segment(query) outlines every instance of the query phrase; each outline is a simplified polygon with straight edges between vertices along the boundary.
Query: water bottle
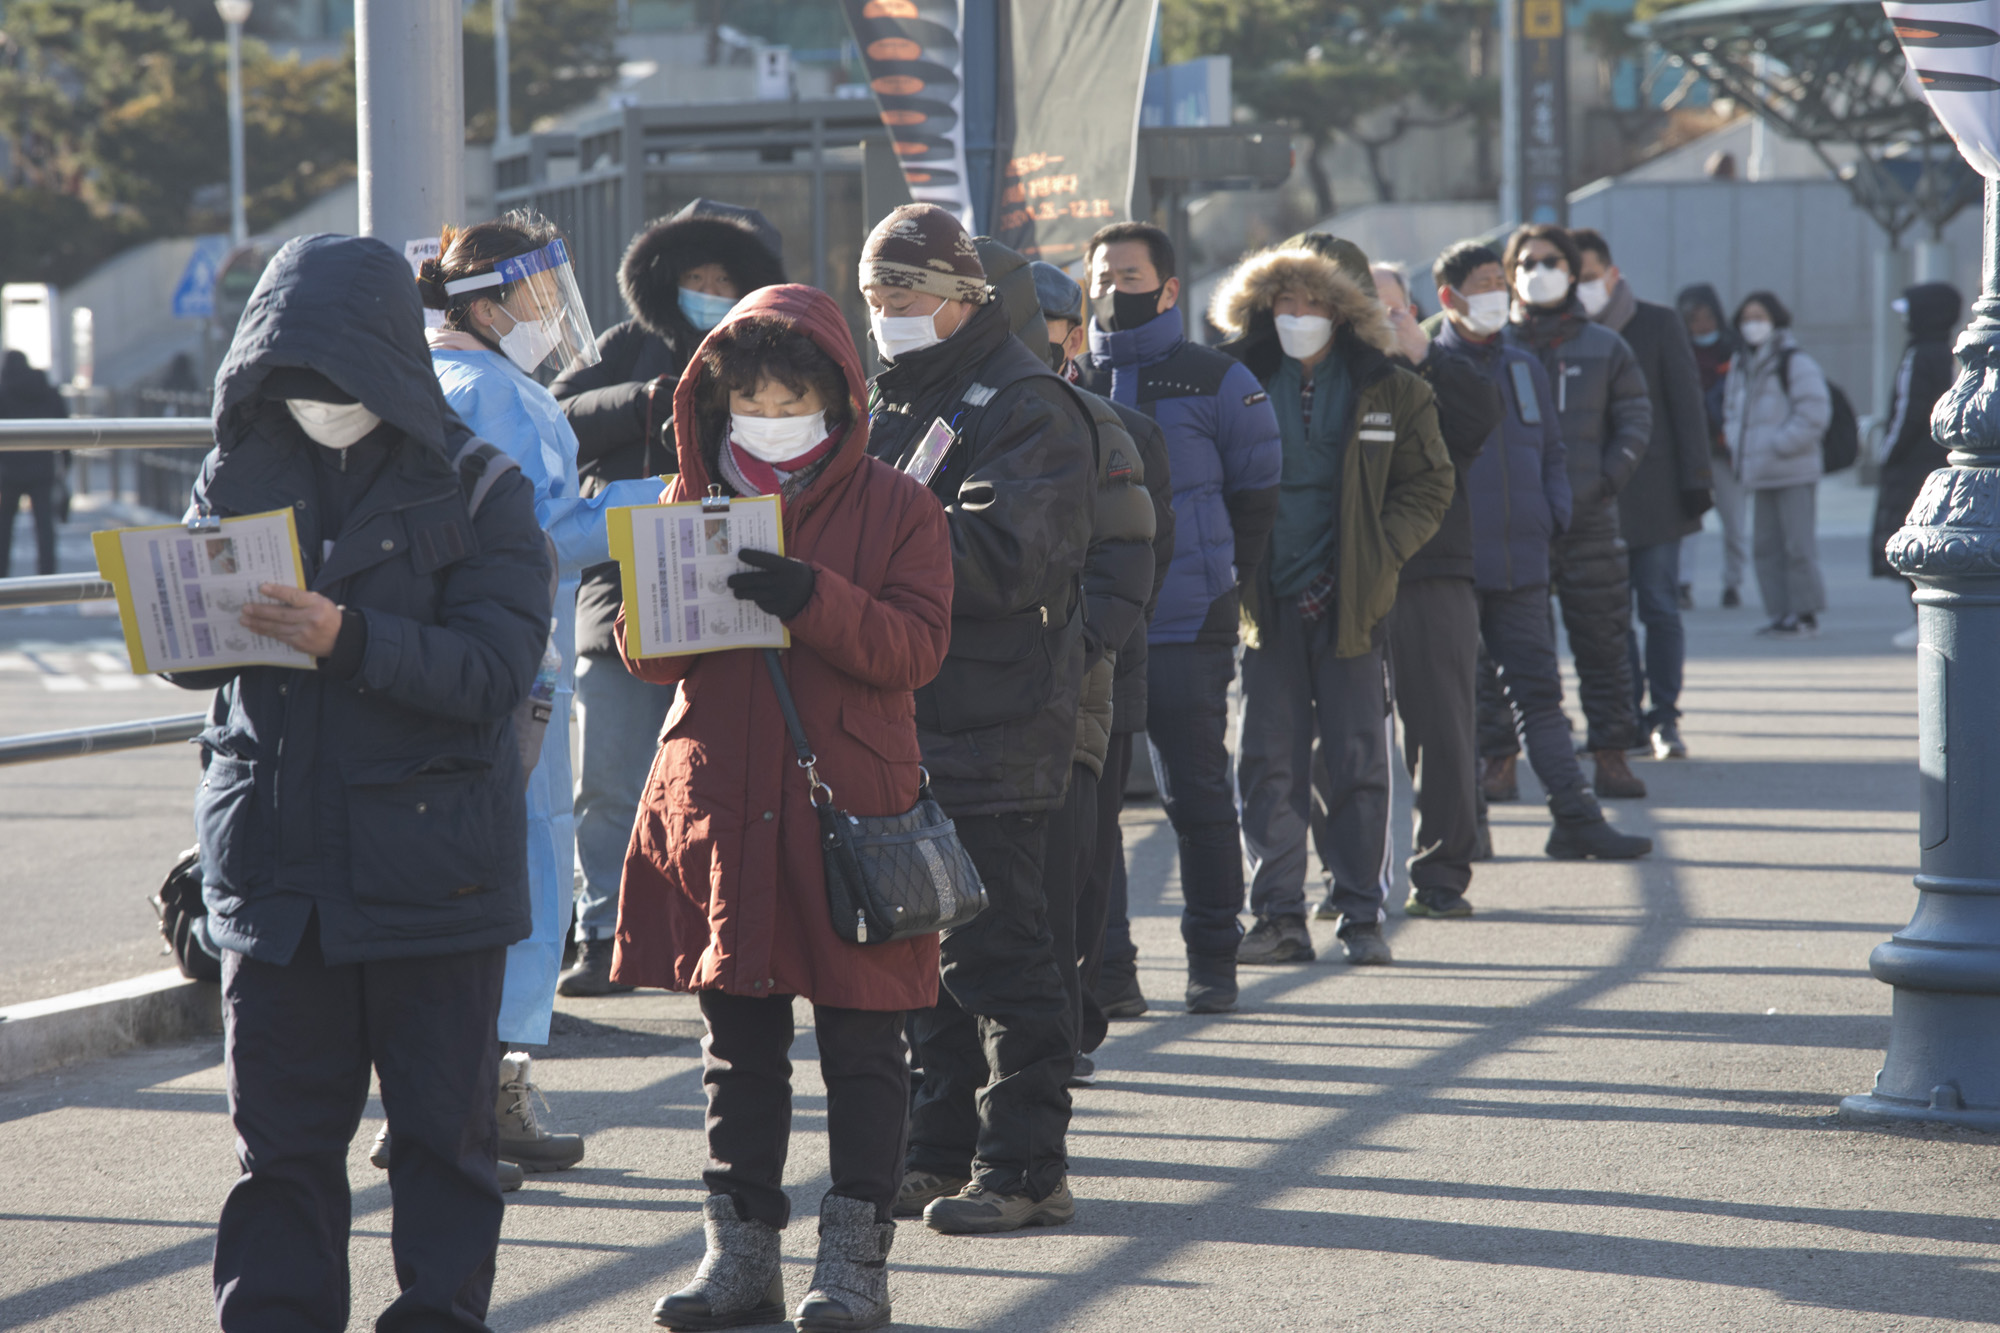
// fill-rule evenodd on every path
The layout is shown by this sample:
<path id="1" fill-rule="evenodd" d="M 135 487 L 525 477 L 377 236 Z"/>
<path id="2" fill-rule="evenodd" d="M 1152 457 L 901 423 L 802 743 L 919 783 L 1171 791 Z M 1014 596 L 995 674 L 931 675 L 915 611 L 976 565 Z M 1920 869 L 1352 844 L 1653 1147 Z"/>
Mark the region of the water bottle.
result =
<path id="1" fill-rule="evenodd" d="M 530 689 L 530 696 L 532 715 L 536 722 L 547 723 L 552 716 L 554 696 L 562 668 L 562 656 L 552 635 L 546 646 L 540 667 Z"/>

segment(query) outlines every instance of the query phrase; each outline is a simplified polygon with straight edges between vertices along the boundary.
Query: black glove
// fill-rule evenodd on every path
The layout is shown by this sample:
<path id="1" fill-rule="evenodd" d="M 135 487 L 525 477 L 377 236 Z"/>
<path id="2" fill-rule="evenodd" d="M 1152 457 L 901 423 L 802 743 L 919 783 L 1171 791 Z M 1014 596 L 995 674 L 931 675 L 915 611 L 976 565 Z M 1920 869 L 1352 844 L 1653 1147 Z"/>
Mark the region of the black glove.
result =
<path id="1" fill-rule="evenodd" d="M 764 551 L 745 549 L 739 552 L 739 559 L 753 567 L 753 571 L 733 574 L 726 581 L 737 599 L 752 601 L 763 611 L 782 620 L 789 620 L 801 612 L 812 598 L 816 580 L 815 570 L 804 562 Z"/>
<path id="2" fill-rule="evenodd" d="M 1680 492 L 1680 503 L 1686 517 L 1690 519 L 1698 519 L 1713 507 L 1713 495 L 1710 489 L 1687 489 Z"/>
<path id="3" fill-rule="evenodd" d="M 1615 493 L 1607 478 L 1600 476 L 1589 482 L 1575 497 L 1577 505 L 1595 505 L 1609 501 L 1614 498 Z"/>

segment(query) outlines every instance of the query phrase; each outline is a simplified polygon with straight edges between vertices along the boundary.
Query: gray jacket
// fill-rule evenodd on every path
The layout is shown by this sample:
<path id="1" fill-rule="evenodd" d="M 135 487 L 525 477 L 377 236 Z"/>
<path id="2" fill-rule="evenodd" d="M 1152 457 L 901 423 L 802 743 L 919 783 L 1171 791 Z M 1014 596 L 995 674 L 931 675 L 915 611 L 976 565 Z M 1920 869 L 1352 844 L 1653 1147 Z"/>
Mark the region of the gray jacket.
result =
<path id="1" fill-rule="evenodd" d="M 1810 356 L 1799 350 L 1789 331 L 1779 330 L 1764 348 L 1739 354 L 1732 363 L 1725 389 L 1725 427 L 1734 473 L 1747 489 L 1775 489 L 1815 483 L 1823 473 L 1822 441 L 1831 420 L 1831 398 L 1823 372 Z M 1780 374 L 1781 361 L 1788 361 L 1785 375 Z"/>

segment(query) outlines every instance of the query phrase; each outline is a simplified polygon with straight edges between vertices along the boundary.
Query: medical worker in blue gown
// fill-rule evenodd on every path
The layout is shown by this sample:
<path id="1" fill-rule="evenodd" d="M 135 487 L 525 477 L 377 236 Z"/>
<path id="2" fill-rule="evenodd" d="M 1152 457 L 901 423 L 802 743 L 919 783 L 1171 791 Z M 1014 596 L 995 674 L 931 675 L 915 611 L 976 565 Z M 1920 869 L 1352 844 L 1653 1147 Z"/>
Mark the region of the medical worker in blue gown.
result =
<path id="1" fill-rule="evenodd" d="M 656 503 L 663 489 L 657 478 L 615 482 L 588 501 L 580 497 L 576 439 L 560 407 L 543 385 L 558 373 L 596 361 L 598 353 L 564 244 L 547 221 L 519 213 L 457 231 L 446 228 L 439 257 L 423 263 L 418 285 L 425 307 L 443 312 L 443 324 L 428 331 L 434 367 L 448 403 L 476 434 L 509 454 L 533 484 L 537 518 L 554 546 L 559 581 L 551 646 L 561 659 L 544 659 L 543 690 L 553 685 L 549 721 L 527 789 L 532 933 L 509 950 L 497 1033 L 503 1047 L 546 1044 L 572 904 L 575 857 L 570 729 L 575 663 L 574 615 L 580 571 L 608 560 L 606 513 L 613 508 Z M 502 1056 L 498 1100 L 501 1158 L 530 1171 L 562 1170 L 582 1160 L 582 1136 L 550 1133 L 537 1122 L 530 1056 L 516 1051 Z"/>

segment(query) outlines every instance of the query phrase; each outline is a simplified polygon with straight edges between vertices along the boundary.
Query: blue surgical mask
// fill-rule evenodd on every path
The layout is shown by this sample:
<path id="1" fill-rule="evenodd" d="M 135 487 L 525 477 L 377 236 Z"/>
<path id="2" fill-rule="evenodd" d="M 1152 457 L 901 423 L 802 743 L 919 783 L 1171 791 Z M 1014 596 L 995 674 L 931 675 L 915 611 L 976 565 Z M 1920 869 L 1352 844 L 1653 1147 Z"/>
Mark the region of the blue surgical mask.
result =
<path id="1" fill-rule="evenodd" d="M 682 286 L 679 290 L 679 304 L 682 311 L 696 330 L 705 331 L 713 328 L 732 310 L 737 302 L 735 298 L 718 296 Z"/>
<path id="2" fill-rule="evenodd" d="M 1720 330 L 1712 330 L 1704 334 L 1692 336 L 1692 340 L 1695 345 L 1703 347 L 1715 346 L 1720 340 Z"/>

